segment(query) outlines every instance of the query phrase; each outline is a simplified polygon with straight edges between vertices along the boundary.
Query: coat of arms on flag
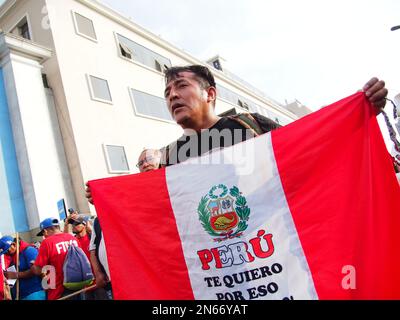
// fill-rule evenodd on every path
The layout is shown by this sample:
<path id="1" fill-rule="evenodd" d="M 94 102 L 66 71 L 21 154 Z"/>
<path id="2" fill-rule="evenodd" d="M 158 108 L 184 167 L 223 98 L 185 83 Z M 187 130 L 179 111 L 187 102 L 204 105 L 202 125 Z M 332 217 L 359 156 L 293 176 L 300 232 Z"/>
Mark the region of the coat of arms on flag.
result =
<path id="1" fill-rule="evenodd" d="M 240 194 L 239 189 L 235 186 L 228 190 L 228 187 L 223 184 L 212 186 L 208 194 L 202 197 L 197 210 L 202 226 L 207 233 L 214 237 L 214 241 L 220 242 L 221 241 L 241 236 L 243 232 L 248 226 L 246 222 L 248 221 L 250 213 L 250 209 L 247 205 L 246 198 Z"/>

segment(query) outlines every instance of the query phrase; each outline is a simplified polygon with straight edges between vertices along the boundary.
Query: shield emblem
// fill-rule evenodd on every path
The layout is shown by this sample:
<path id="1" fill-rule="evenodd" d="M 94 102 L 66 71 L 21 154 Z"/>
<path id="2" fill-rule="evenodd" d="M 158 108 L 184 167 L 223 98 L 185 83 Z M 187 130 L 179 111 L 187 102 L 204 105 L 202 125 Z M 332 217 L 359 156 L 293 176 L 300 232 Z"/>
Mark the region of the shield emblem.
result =
<path id="1" fill-rule="evenodd" d="M 207 206 L 211 215 L 210 220 L 210 224 L 213 230 L 217 232 L 227 232 L 231 230 L 237 226 L 239 219 L 237 214 L 234 208 L 234 199 L 229 196 L 228 196 L 214 200 L 209 201 L 208 206 Z"/>

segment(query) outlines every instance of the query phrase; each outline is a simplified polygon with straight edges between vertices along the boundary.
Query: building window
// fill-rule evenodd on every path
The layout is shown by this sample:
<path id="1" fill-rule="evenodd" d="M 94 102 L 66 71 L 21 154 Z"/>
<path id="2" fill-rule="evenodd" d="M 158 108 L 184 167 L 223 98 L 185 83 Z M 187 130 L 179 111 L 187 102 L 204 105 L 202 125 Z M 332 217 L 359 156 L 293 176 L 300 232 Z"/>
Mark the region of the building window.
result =
<path id="1" fill-rule="evenodd" d="M 120 56 L 130 60 L 138 62 L 150 68 L 159 72 L 163 72 L 167 69 L 171 67 L 171 63 L 169 59 L 160 55 L 157 53 L 129 39 L 118 34 L 116 34 L 117 39 L 118 43 L 119 51 Z"/>
<path id="2" fill-rule="evenodd" d="M 50 88 L 49 85 L 48 81 L 47 76 L 46 74 L 42 74 L 42 79 L 44 88 Z"/>
<path id="3" fill-rule="evenodd" d="M 126 156 L 124 147 L 122 146 L 104 144 L 104 149 L 106 157 L 108 169 L 110 173 L 128 173 L 129 171 L 129 167 Z"/>
<path id="4" fill-rule="evenodd" d="M 262 115 L 263 115 L 268 118 L 270 117 L 268 111 L 266 109 L 262 108 L 261 107 L 261 111 L 260 109 Z"/>
<path id="5" fill-rule="evenodd" d="M 247 110 L 248 110 L 253 113 L 257 113 L 258 112 L 257 107 L 256 105 L 248 105 L 246 104 L 244 108 L 248 107 L 247 108 Z"/>
<path id="6" fill-rule="evenodd" d="M 121 55 L 126 58 L 130 60 L 134 59 L 133 58 L 133 54 L 130 48 L 125 45 L 126 44 L 120 43 L 119 42 L 120 51 Z"/>
<path id="7" fill-rule="evenodd" d="M 31 38 L 29 30 L 29 27 L 27 22 L 25 22 L 22 26 L 18 27 L 19 30 L 19 34 L 24 38 L 30 40 Z"/>
<path id="8" fill-rule="evenodd" d="M 160 63 L 156 60 L 155 61 L 155 69 L 160 72 L 162 72 L 162 68 Z"/>
<path id="9" fill-rule="evenodd" d="M 249 107 L 247 103 L 239 99 L 238 98 L 237 104 L 241 107 L 247 110 L 249 110 Z"/>
<path id="10" fill-rule="evenodd" d="M 10 33 L 15 34 L 29 40 L 31 40 L 31 34 L 28 22 L 27 16 L 25 16 L 10 32 Z"/>
<path id="11" fill-rule="evenodd" d="M 220 85 L 217 85 L 217 89 L 218 95 L 216 96 L 238 106 L 248 111 L 255 112 L 257 112 L 257 108 L 258 106 L 254 103 L 242 96 L 237 94 L 234 92 Z"/>
<path id="12" fill-rule="evenodd" d="M 280 124 L 282 124 L 282 122 L 279 116 L 275 113 L 271 111 L 270 112 L 270 119 L 271 119 L 277 123 Z"/>
<path id="13" fill-rule="evenodd" d="M 134 89 L 130 89 L 135 112 L 138 115 L 148 116 L 154 118 L 164 120 L 173 121 L 173 120 L 168 110 L 165 99 L 139 91 Z"/>
<path id="14" fill-rule="evenodd" d="M 217 60 L 219 59 L 215 60 L 212 62 L 215 69 L 222 71 L 222 68 L 219 60 Z"/>
<path id="15" fill-rule="evenodd" d="M 78 34 L 93 40 L 97 40 L 97 39 L 94 27 L 92 20 L 89 19 L 75 12 L 74 14 L 75 20 L 74 18 L 76 29 L 76 30 Z"/>
<path id="16" fill-rule="evenodd" d="M 92 99 L 97 100 L 103 102 L 112 103 L 112 99 L 110 91 L 107 80 L 90 75 L 88 77 L 89 82 L 89 86 Z"/>

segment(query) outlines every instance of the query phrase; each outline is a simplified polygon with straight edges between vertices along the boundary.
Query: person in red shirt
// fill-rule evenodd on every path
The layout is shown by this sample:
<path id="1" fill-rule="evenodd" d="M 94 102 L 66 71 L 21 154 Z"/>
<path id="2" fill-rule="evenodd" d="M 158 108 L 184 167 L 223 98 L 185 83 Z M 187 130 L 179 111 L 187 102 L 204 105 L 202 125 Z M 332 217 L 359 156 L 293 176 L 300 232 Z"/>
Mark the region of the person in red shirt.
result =
<path id="1" fill-rule="evenodd" d="M 92 230 L 92 226 L 90 221 L 88 215 L 81 214 L 76 210 L 73 208 L 69 208 L 68 210 L 68 214 L 65 220 L 64 221 L 64 227 L 63 232 L 66 233 L 71 233 L 72 228 L 70 228 L 70 219 L 75 219 L 79 217 L 84 217 L 86 229 L 87 233 L 91 234 Z"/>
<path id="2" fill-rule="evenodd" d="M 88 258 L 89 262 L 90 260 L 90 256 L 89 247 L 90 243 L 91 233 L 86 227 L 87 222 L 86 221 L 86 217 L 83 215 L 78 215 L 73 218 L 69 218 L 68 223 L 72 225 L 73 226 L 72 230 L 75 235 L 75 237 Z"/>
<path id="3" fill-rule="evenodd" d="M 7 282 L 6 279 L 3 274 L 3 270 L 5 269 L 5 265 L 3 265 L 3 261 L 1 261 L 0 266 L 0 300 L 9 300 L 6 298 L 8 298 L 6 294 L 8 288 L 5 286 L 7 286 Z"/>
<path id="4" fill-rule="evenodd" d="M 73 245 L 80 247 L 78 242 L 75 237 L 70 234 L 61 232 L 58 219 L 54 218 L 47 218 L 40 223 L 40 227 L 41 231 L 36 236 L 43 236 L 45 238 L 41 244 L 38 255 L 33 266 L 33 272 L 37 275 L 42 274 L 43 268 L 47 265 L 46 270 L 50 269 L 50 271 L 47 275 L 49 280 L 49 284 L 47 290 L 48 296 L 48 300 L 56 300 L 69 293 L 63 286 L 63 265 L 69 246 Z"/>

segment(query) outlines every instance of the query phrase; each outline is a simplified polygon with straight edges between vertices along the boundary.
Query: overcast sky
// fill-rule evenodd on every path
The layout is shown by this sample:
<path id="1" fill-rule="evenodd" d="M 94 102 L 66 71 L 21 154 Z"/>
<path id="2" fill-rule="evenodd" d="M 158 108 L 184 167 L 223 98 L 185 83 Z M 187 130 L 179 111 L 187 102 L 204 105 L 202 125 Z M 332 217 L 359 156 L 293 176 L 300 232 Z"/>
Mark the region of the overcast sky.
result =
<path id="1" fill-rule="evenodd" d="M 101 0 L 101 1 L 148 30 L 203 61 L 218 54 L 228 61 L 225 67 L 263 91 L 272 98 L 282 103 L 296 99 L 313 109 L 332 103 L 360 89 L 366 81 L 375 76 L 386 80 L 390 98 L 400 92 L 400 30 L 390 31 L 391 26 L 400 25 L 400 0 L 338 0 L 332 1 L 298 0 L 203 0 L 199 1 L 187 0 L 130 0 Z"/>

